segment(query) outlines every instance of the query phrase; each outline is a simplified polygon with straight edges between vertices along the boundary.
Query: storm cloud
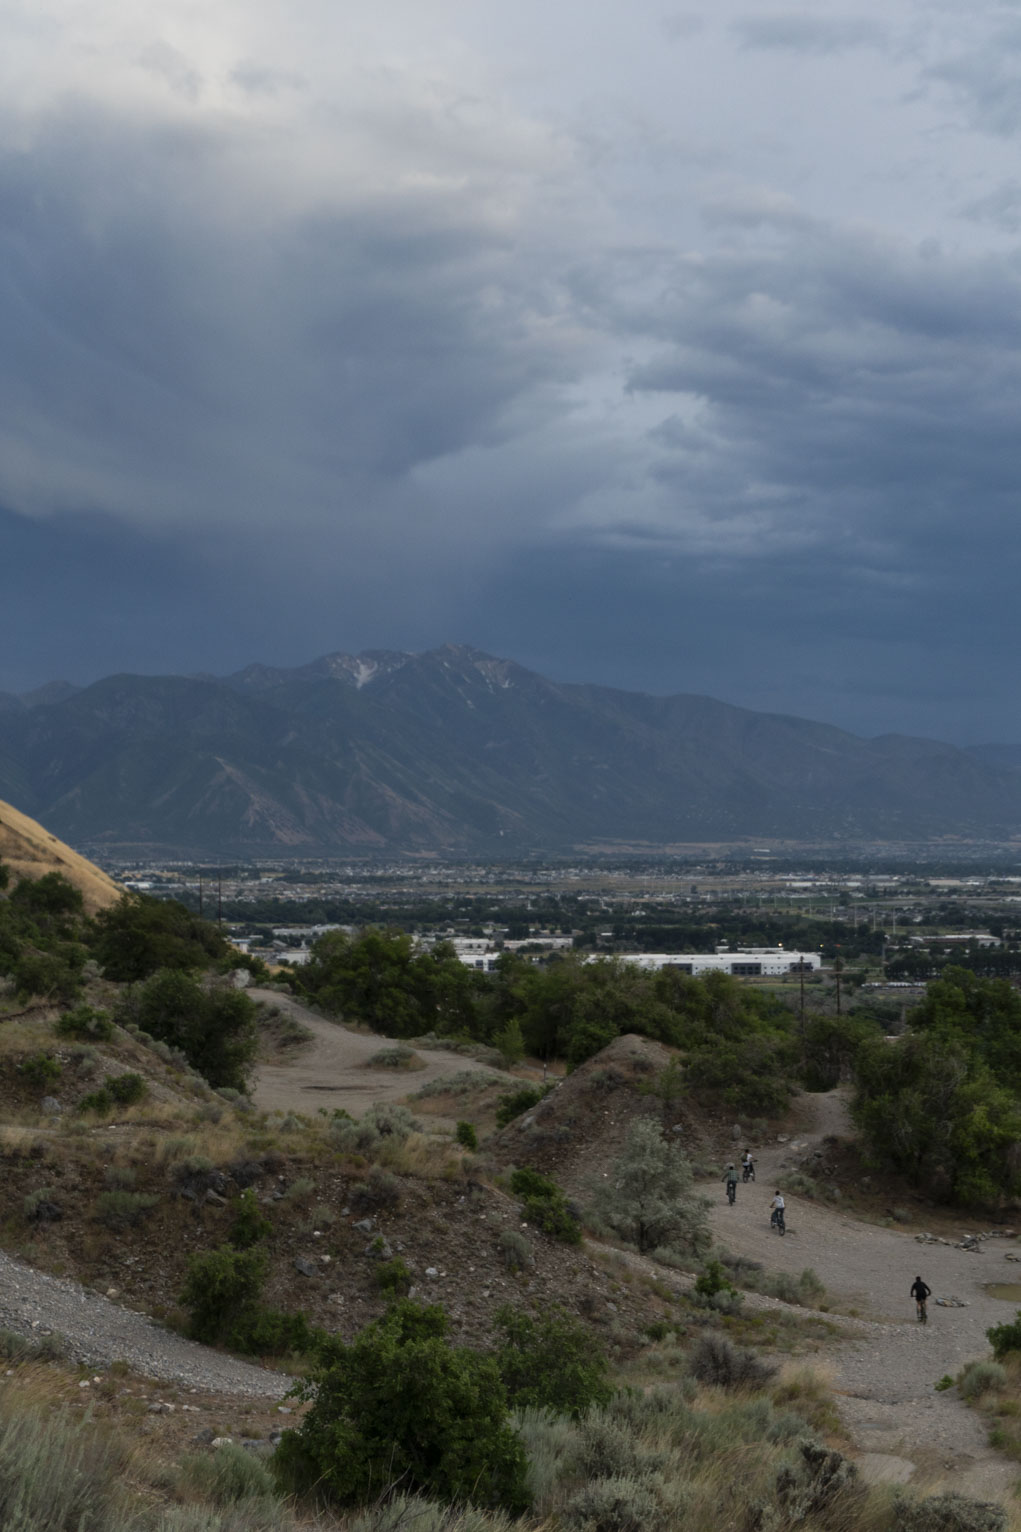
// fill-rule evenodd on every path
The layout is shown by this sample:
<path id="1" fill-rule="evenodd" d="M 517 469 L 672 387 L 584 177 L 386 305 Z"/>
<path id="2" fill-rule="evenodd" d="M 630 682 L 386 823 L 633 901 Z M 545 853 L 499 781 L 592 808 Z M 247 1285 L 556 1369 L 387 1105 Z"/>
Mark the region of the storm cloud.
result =
<path id="1" fill-rule="evenodd" d="M 74 10 L 44 1 L 0 5 L 4 41 L 0 125 L 0 690 L 121 670 L 225 670 L 250 660 L 294 664 L 326 650 L 473 642 L 556 676 L 664 691 L 706 691 L 735 702 L 826 718 L 866 733 L 897 729 L 955 739 L 1018 738 L 1012 675 L 1021 467 L 1021 268 L 1014 136 L 1021 125 L 1021 37 L 1012 7 L 988 2 L 961 14 L 913 0 L 820 16 L 816 7 L 618 8 L 398 0 L 382 14 L 313 0 L 140 8 L 121 0 L 87 0 Z"/>

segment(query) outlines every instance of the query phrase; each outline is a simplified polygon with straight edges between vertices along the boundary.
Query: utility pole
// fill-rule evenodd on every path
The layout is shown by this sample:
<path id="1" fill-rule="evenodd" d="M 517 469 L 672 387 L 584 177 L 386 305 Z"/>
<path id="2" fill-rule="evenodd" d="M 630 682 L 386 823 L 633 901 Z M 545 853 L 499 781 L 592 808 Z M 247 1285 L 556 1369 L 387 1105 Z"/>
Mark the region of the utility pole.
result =
<path id="1" fill-rule="evenodd" d="M 217 919 L 218 925 L 222 930 L 222 869 L 218 867 L 217 876 Z"/>
<path id="2" fill-rule="evenodd" d="M 198 911 L 200 920 L 203 915 L 203 887 L 202 872 L 200 868 L 199 872 L 198 889 Z"/>

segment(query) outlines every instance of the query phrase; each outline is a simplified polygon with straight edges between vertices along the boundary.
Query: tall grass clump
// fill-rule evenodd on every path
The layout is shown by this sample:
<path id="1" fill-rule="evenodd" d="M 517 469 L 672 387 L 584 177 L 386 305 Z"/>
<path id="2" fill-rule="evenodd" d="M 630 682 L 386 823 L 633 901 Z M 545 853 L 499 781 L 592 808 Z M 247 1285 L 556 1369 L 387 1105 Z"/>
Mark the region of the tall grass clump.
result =
<path id="1" fill-rule="evenodd" d="M 44 1417 L 32 1411 L 14 1413 L 6 1399 L 0 1407 L 0 1525 L 9 1532 L 109 1532 L 120 1525 L 123 1502 L 121 1487 L 130 1456 L 124 1447 L 113 1437 L 86 1422 L 66 1423 L 57 1416 Z"/>

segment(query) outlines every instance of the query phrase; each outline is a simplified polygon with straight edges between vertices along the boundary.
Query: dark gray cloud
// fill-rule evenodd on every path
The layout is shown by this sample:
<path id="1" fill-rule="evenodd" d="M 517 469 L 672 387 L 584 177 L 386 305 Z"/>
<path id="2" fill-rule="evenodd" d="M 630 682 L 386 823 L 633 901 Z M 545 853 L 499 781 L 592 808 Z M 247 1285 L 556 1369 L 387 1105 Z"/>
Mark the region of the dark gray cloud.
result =
<path id="1" fill-rule="evenodd" d="M 625 28 L 604 10 L 411 4 L 345 13 L 321 0 L 287 21 L 268 0 L 226 0 L 213 17 L 169 0 L 158 21 L 112 0 L 90 0 L 71 18 L 49 0 L 11 0 L 7 92 L 0 95 L 0 496 L 1 690 L 124 668 L 228 670 L 253 658 L 292 664 L 333 648 L 412 647 L 466 640 L 555 674 L 660 690 L 694 690 L 873 731 L 901 728 L 953 737 L 1018 737 L 1010 717 L 1020 440 L 1013 415 L 1021 379 L 1021 201 L 1012 156 L 1021 32 L 993 2 L 963 13 L 903 0 L 824 17 L 809 8 L 751 14 L 745 4 L 670 13 L 643 0 Z M 37 6 L 48 16 L 50 47 L 41 47 Z M 15 642 L 34 620 L 38 641 Z"/>
<path id="2" fill-rule="evenodd" d="M 819 56 L 840 53 L 859 48 L 885 48 L 889 41 L 887 30 L 882 24 L 866 16 L 821 16 L 804 12 L 777 12 L 768 14 L 742 16 L 733 24 L 743 46 L 756 49 L 787 50 L 797 53 Z"/>

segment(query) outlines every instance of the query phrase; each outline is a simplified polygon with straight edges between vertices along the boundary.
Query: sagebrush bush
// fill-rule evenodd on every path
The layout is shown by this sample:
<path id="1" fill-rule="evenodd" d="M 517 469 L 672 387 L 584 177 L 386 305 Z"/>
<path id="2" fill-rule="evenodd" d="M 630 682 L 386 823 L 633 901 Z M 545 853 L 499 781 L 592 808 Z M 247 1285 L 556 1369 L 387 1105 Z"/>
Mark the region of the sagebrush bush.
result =
<path id="1" fill-rule="evenodd" d="M 497 1238 L 497 1245 L 506 1269 L 512 1272 L 526 1270 L 535 1264 L 531 1245 L 526 1236 L 514 1229 L 503 1229 Z"/>
<path id="2" fill-rule="evenodd" d="M 55 1414 L 44 1417 L 30 1410 L 14 1412 L 5 1404 L 0 1410 L 0 1526 L 15 1532 L 108 1532 L 121 1524 L 120 1512 L 127 1512 L 122 1486 L 128 1468 L 129 1450 L 114 1437 L 85 1422 L 68 1423 Z"/>
<path id="3" fill-rule="evenodd" d="M 94 1218 L 115 1230 L 134 1227 L 141 1223 L 159 1202 L 158 1195 L 121 1190 L 108 1190 L 97 1197 L 93 1212 Z"/>
<path id="4" fill-rule="evenodd" d="M 1007 1512 L 999 1505 L 971 1500 L 951 1491 L 915 1501 L 902 1494 L 897 1497 L 896 1510 L 898 1532 L 1006 1532 L 1008 1521 Z"/>
<path id="5" fill-rule="evenodd" d="M 278 1494 L 275 1479 L 265 1463 L 237 1443 L 227 1442 L 212 1452 L 186 1454 L 180 1461 L 180 1478 L 190 1488 L 217 1506 L 262 1499 L 277 1500 Z"/>
<path id="6" fill-rule="evenodd" d="M 726 1337 L 713 1333 L 705 1333 L 698 1338 L 689 1355 L 689 1370 L 699 1382 L 725 1388 L 735 1388 L 750 1385 L 762 1385 L 776 1374 L 776 1367 L 763 1361 L 752 1352 L 734 1346 Z"/>
<path id="7" fill-rule="evenodd" d="M 964 1367 L 957 1380 L 957 1386 L 962 1396 L 971 1402 L 985 1393 L 1006 1387 L 1007 1375 L 1005 1370 L 998 1362 L 974 1361 Z"/>
<path id="8" fill-rule="evenodd" d="M 393 1209 L 399 1204 L 402 1190 L 401 1182 L 397 1176 L 378 1165 L 373 1165 L 365 1182 L 355 1184 L 350 1191 L 349 1197 L 351 1206 L 361 1212 L 369 1212 Z"/>
<path id="9" fill-rule="evenodd" d="M 653 1532 L 664 1524 L 662 1508 L 652 1485 L 645 1479 L 621 1476 L 598 1479 L 586 1484 L 571 1497 L 562 1508 L 561 1516 L 565 1525 L 580 1532 Z"/>

